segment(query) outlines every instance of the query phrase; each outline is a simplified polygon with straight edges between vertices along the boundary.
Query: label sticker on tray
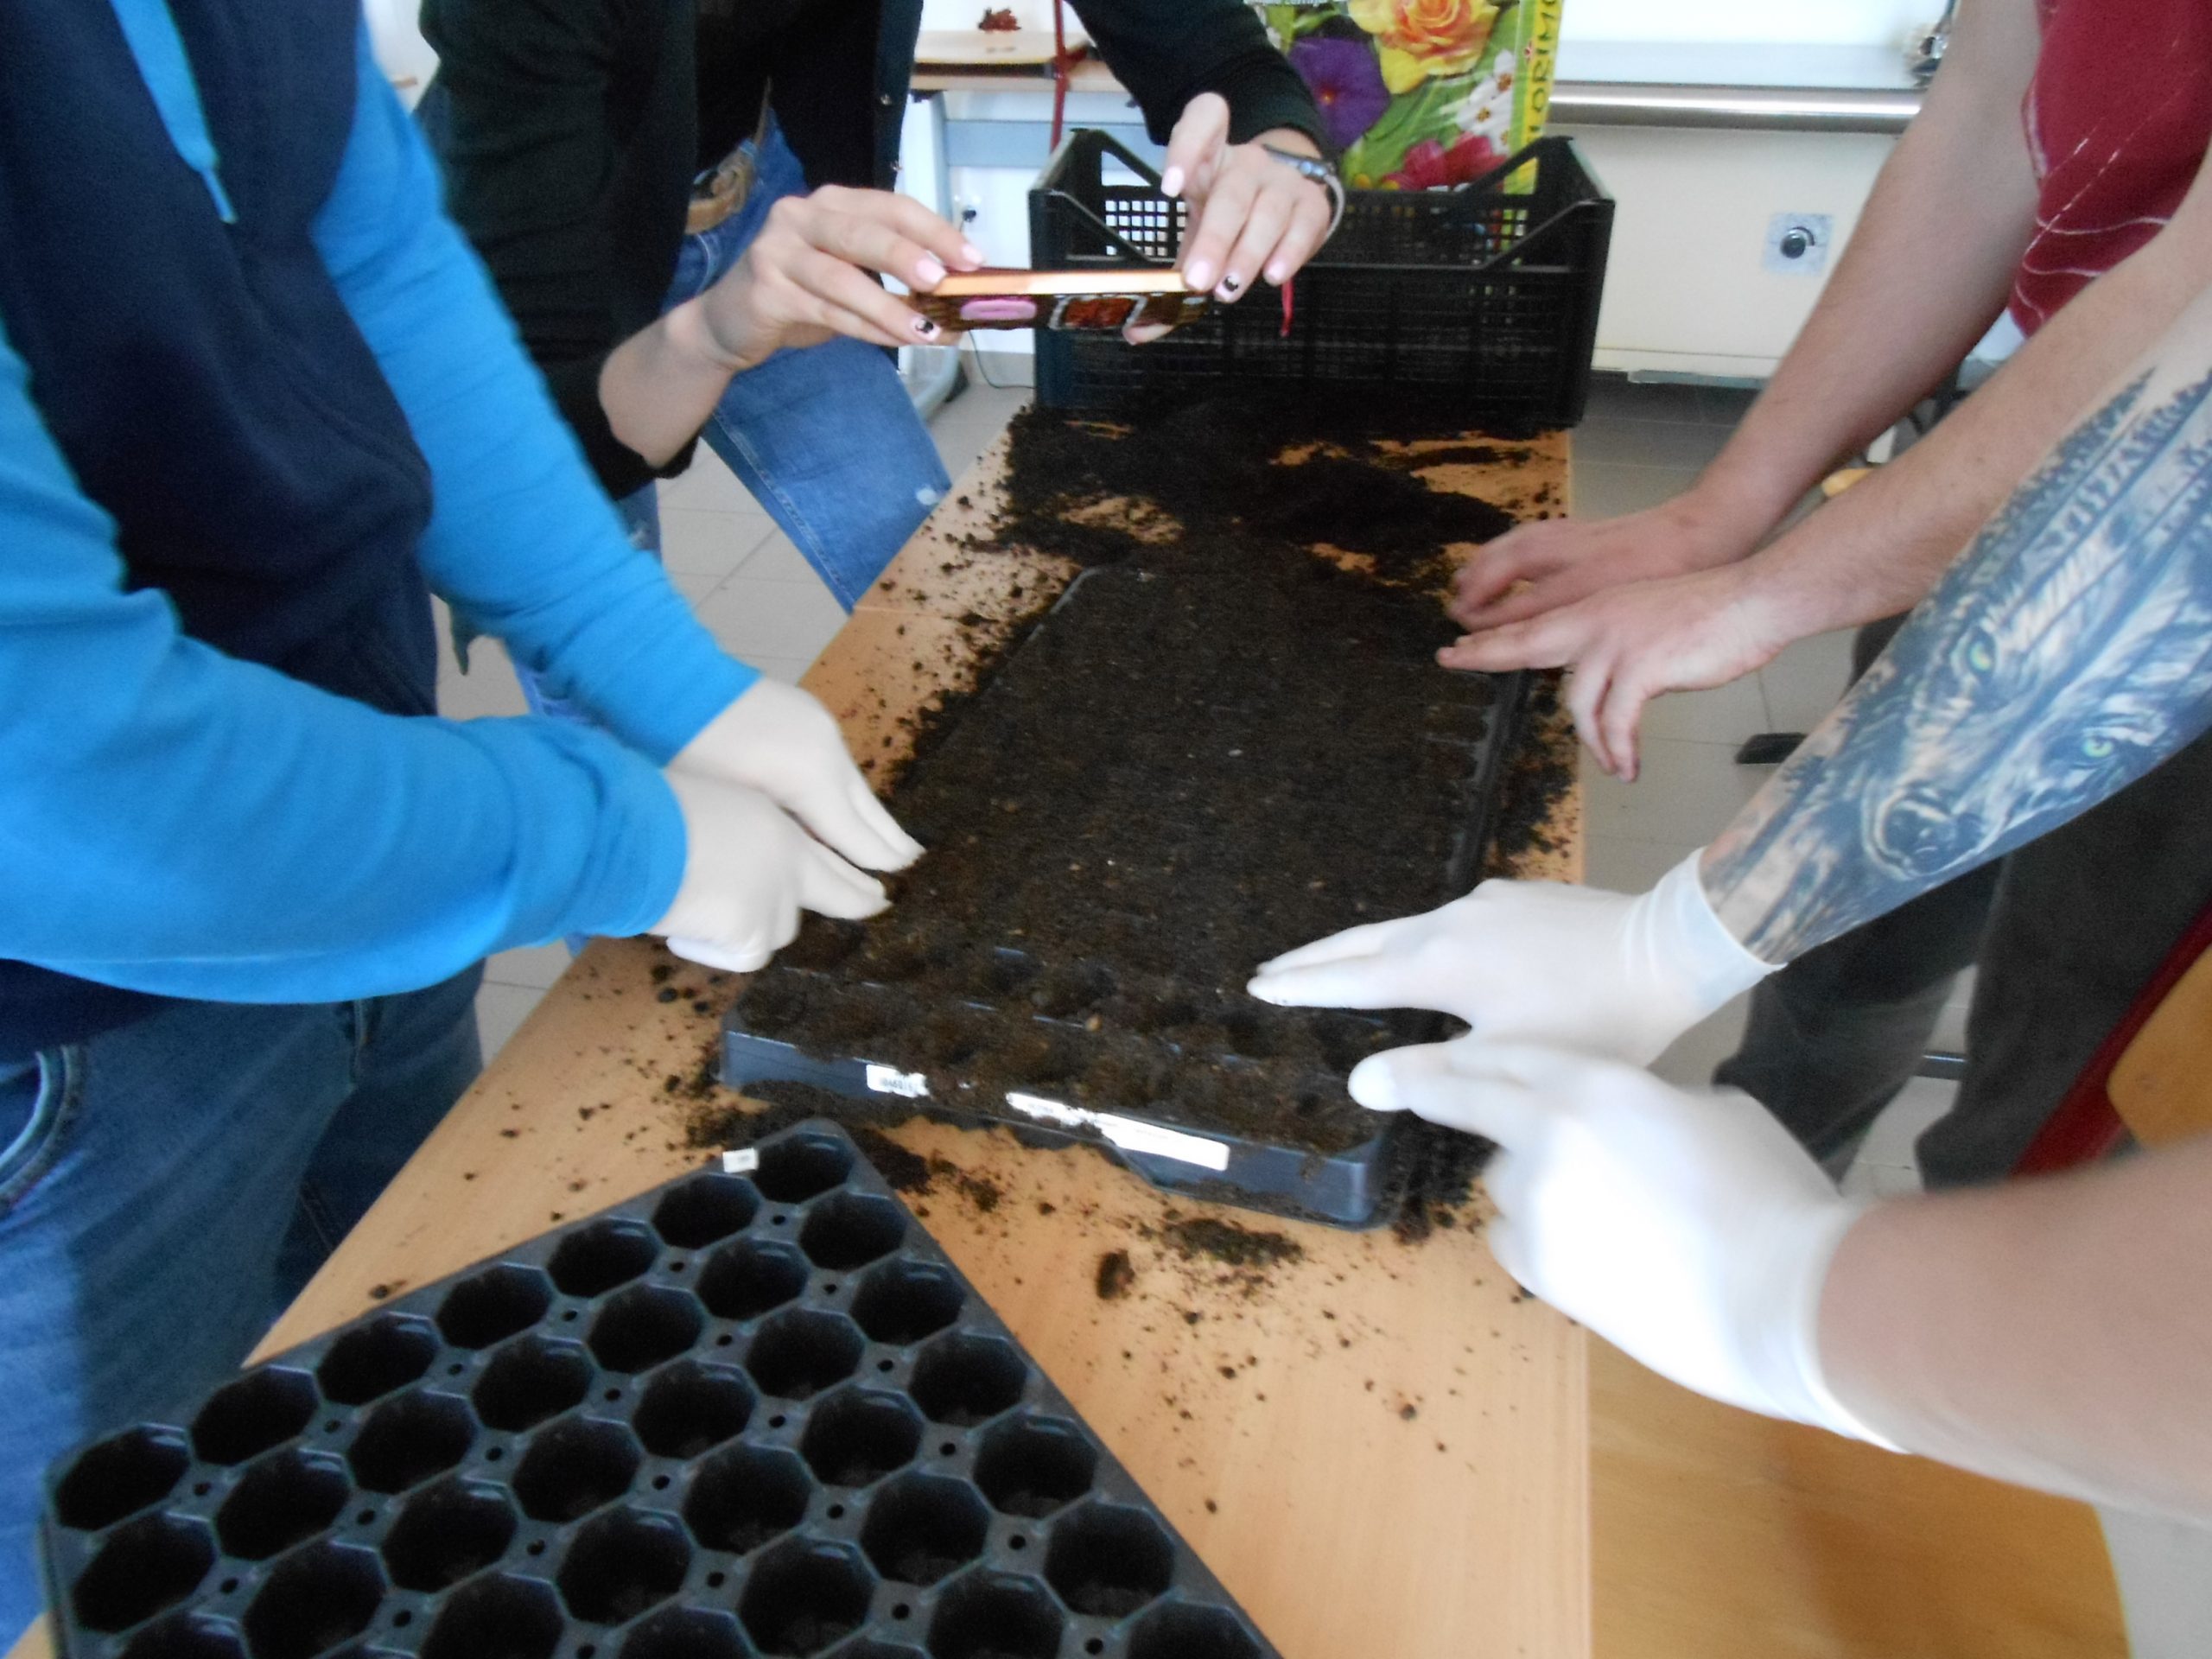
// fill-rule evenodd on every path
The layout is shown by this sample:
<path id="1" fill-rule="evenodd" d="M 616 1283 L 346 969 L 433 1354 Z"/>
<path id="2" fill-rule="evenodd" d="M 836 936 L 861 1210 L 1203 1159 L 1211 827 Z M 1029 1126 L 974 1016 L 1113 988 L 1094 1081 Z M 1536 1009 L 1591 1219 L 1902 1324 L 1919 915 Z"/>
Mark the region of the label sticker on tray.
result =
<path id="1" fill-rule="evenodd" d="M 726 1174 L 736 1175 L 749 1174 L 759 1168 L 760 1156 L 757 1149 L 747 1148 L 739 1150 L 725 1151 L 722 1156 L 722 1168 Z"/>
<path id="2" fill-rule="evenodd" d="M 1006 1097 L 1007 1106 L 1032 1118 L 1071 1128 L 1090 1127 L 1123 1151 L 1167 1158 L 1221 1173 L 1227 1170 L 1230 1149 L 1225 1143 L 1117 1115 L 1097 1113 L 1033 1095 L 1010 1091 Z"/>
<path id="3" fill-rule="evenodd" d="M 872 1091 L 913 1098 L 927 1097 L 931 1091 L 925 1074 L 904 1072 L 893 1066 L 870 1063 L 866 1067 L 866 1083 Z"/>

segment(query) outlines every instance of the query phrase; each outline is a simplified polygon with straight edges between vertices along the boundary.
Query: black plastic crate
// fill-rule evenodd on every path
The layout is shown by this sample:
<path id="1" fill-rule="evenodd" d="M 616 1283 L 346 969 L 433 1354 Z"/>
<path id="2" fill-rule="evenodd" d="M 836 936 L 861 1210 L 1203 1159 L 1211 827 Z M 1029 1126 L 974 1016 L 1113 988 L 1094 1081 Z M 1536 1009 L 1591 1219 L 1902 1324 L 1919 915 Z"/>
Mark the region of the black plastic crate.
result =
<path id="1" fill-rule="evenodd" d="M 44 1539 L 54 1637 L 66 1659 L 750 1659 L 823 1654 L 836 1659 L 1262 1659 L 1274 1650 L 834 1124 L 804 1123 L 733 1160 L 746 1173 L 701 1172 L 506 1252 L 262 1364 L 186 1409 L 114 1433 L 64 1459 L 49 1476 Z"/>
<path id="2" fill-rule="evenodd" d="M 919 963 L 883 929 L 896 923 L 900 906 L 872 925 L 809 918 L 798 939 L 752 979 L 725 1019 L 721 1080 L 741 1091 L 786 1082 L 864 1103 L 893 1117 L 915 1112 L 956 1122 L 1006 1124 L 1035 1138 L 1094 1143 L 1165 1191 L 1355 1230 L 1395 1220 L 1408 1137 L 1403 1116 L 1359 1114 L 1373 1132 L 1359 1141 L 1325 1148 L 1236 1133 L 1224 1101 L 1257 1096 L 1316 1108 L 1344 1098 L 1344 1077 L 1367 1053 L 1444 1034 L 1437 1016 L 1273 1007 L 1243 995 L 1243 962 L 1230 980 L 1145 958 L 1156 923 L 1141 905 L 1101 925 L 1112 938 L 1014 944 L 982 920 L 969 925 L 944 962 Z M 1527 677 L 1497 676 L 1478 702 L 1478 677 L 1440 675 L 1421 663 L 1360 662 L 1370 684 L 1404 671 L 1421 690 L 1405 701 L 1408 790 L 1431 785 L 1451 830 L 1405 907 L 1414 910 L 1467 891 L 1478 875 L 1509 753 L 1519 734 Z M 1039 762 L 1018 718 L 1002 719 L 1002 695 L 1019 681 L 1052 683 L 1059 651 L 1092 648 L 1102 607 L 1170 588 L 1138 565 L 1087 569 L 902 781 L 894 810 L 910 804 L 909 789 L 974 796 L 1009 791 Z M 1197 840 L 1231 842 L 1253 803 L 1203 767 L 1154 795 L 1162 816 L 1187 817 Z M 1275 687 L 1238 729 L 1262 739 L 1289 690 Z M 1124 705 L 1097 711 L 1099 746 L 1116 747 L 1111 721 L 1144 717 Z M 1052 880 L 1051 871 L 1015 857 L 1007 880 Z M 1170 723 L 1192 718 L 1192 704 L 1166 695 L 1160 715 Z M 1109 838 L 1089 844 L 1084 855 L 1110 861 L 1128 849 Z M 1104 613 L 1118 628 L 1131 620 L 1119 609 Z"/>
<path id="3" fill-rule="evenodd" d="M 1109 411 L 1224 390 L 1326 392 L 1332 399 L 1375 397 L 1379 411 L 1416 410 L 1479 425 L 1535 429 L 1573 425 L 1584 413 L 1614 207 L 1568 139 L 1548 137 L 1527 147 L 1483 179 L 1447 191 L 1351 191 L 1337 234 L 1295 279 L 1293 326 L 1285 338 L 1275 291 L 1264 287 L 1151 345 L 1131 347 L 1116 335 L 1037 331 L 1037 396 L 1046 407 Z M 1159 193 L 1157 173 L 1104 133 L 1084 130 L 1066 139 L 1030 194 L 1033 265 L 1044 270 L 1173 263 L 1180 249 L 1188 206 Z M 1135 175 L 1138 182 L 1107 182 L 1109 158 Z"/>

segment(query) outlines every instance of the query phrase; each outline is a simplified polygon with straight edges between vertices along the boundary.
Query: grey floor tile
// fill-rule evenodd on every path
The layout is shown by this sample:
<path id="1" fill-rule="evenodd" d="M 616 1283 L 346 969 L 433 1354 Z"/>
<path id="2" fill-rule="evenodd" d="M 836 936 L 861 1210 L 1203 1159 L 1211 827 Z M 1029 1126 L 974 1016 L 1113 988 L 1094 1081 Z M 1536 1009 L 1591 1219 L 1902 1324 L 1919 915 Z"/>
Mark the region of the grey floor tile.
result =
<path id="1" fill-rule="evenodd" d="M 784 657 L 760 657 L 747 659 L 752 666 L 760 671 L 765 677 L 786 683 L 796 683 L 811 664 L 813 659 L 810 658 Z"/>
<path id="2" fill-rule="evenodd" d="M 1688 384 L 1632 382 L 1617 373 L 1592 375 L 1586 410 L 1586 421 L 1628 419 L 1701 423 L 1707 422 L 1706 404 L 1700 388 Z"/>
<path id="3" fill-rule="evenodd" d="M 733 578 L 698 607 L 698 616 L 728 651 L 748 661 L 760 657 L 779 659 L 812 658 L 845 621 L 845 613 L 825 586 L 811 576 L 808 582 L 756 581 L 741 575 Z"/>
<path id="4" fill-rule="evenodd" d="M 1849 683 L 1852 631 L 1843 630 L 1793 642 L 1758 672 L 1765 692 L 1770 730 L 1808 732 L 1835 706 Z"/>
<path id="5" fill-rule="evenodd" d="M 779 530 L 762 538 L 737 570 L 737 575 L 747 581 L 773 581 L 817 583 L 822 580 L 809 561 L 787 535 Z"/>
<path id="6" fill-rule="evenodd" d="M 1702 842 L 1648 840 L 1611 835 L 1592 834 L 1586 843 L 1586 880 L 1590 886 L 1625 893 L 1644 893 L 1676 866 L 1701 848 Z"/>
<path id="7" fill-rule="evenodd" d="M 667 573 L 671 584 L 696 607 L 720 587 L 729 577 L 724 573 L 703 573 L 671 570 Z"/>
<path id="8" fill-rule="evenodd" d="M 1697 846 L 1706 844 L 1751 798 L 1767 777 L 1766 770 L 1737 766 L 1727 746 L 1652 738 L 1640 746 L 1643 770 L 1636 783 L 1626 784 L 1601 772 L 1585 752 L 1581 774 L 1586 799 L 1586 821 L 1592 837 L 1640 839 Z"/>
<path id="9" fill-rule="evenodd" d="M 1938 1052 L 1961 1053 L 1966 1049 L 1967 1025 L 1977 971 L 1971 967 L 1959 976 L 1942 1012 L 1930 1040 L 1930 1047 Z"/>
<path id="10" fill-rule="evenodd" d="M 690 467 L 679 477 L 659 485 L 659 505 L 664 508 L 760 512 L 760 506 L 721 461 L 703 442 L 696 445 Z"/>
<path id="11" fill-rule="evenodd" d="M 1861 1150 L 1859 1160 L 1895 1168 L 1916 1170 L 1916 1142 L 1923 1132 L 1950 1110 L 1958 1093 L 1955 1081 L 1915 1077 L 1871 1127 Z"/>
<path id="12" fill-rule="evenodd" d="M 1862 1156 L 1851 1164 L 1840 1185 L 1840 1191 L 1848 1198 L 1881 1199 L 1909 1197 L 1923 1190 L 1921 1179 L 1916 1169 L 1874 1162 Z"/>
<path id="13" fill-rule="evenodd" d="M 1578 456 L 1571 475 L 1574 516 L 1588 518 L 1616 518 L 1662 503 L 1690 487 L 1697 478 L 1696 468 L 1613 464 L 1586 461 Z"/>
<path id="14" fill-rule="evenodd" d="M 1766 703 L 1760 679 L 1755 672 L 1715 689 L 1667 694 L 1645 706 L 1640 726 L 1645 737 L 1704 741 L 1735 746 L 1750 735 L 1767 729 Z"/>
<path id="15" fill-rule="evenodd" d="M 571 959 L 565 944 L 553 943 L 532 947 L 524 947 L 500 952 L 487 959 L 485 970 L 486 982 L 540 989 L 549 988 L 567 968 Z"/>
<path id="16" fill-rule="evenodd" d="M 2120 1591 L 2133 1659 L 2201 1659 L 2212 1645 L 2212 1529 L 2104 1509 L 2100 1515 Z"/>
<path id="17" fill-rule="evenodd" d="M 1656 1076 L 1685 1088 L 1701 1088 L 1709 1085 L 1714 1068 L 1736 1051 L 1740 1042 L 1748 1006 L 1747 999 L 1738 999 L 1692 1028 L 1667 1050 L 1650 1068 Z"/>
<path id="18" fill-rule="evenodd" d="M 1702 385 L 1697 388 L 1702 417 L 1710 423 L 1732 428 L 1740 422 L 1759 394 L 1758 386 L 1730 386 Z"/>
<path id="19" fill-rule="evenodd" d="M 669 571 L 725 577 L 734 573 L 761 543 L 779 531 L 764 512 L 674 507 L 664 507 L 660 514 L 664 564 Z"/>
<path id="20" fill-rule="evenodd" d="M 480 1043 L 484 1058 L 487 1063 L 498 1054 L 543 997 L 544 992 L 535 987 L 486 982 L 476 995 L 476 1008 Z"/>
<path id="21" fill-rule="evenodd" d="M 1716 455 L 1728 435 L 1726 429 L 1711 425 L 1670 421 L 1602 419 L 1586 421 L 1575 430 L 1573 444 L 1577 463 L 1673 467 L 1701 470 Z"/>
<path id="22" fill-rule="evenodd" d="M 448 652 L 442 652 L 438 690 L 439 711 L 451 719 L 514 716 L 528 713 L 527 705 L 505 649 L 498 640 L 486 637 L 471 642 L 468 671 L 463 674 Z"/>

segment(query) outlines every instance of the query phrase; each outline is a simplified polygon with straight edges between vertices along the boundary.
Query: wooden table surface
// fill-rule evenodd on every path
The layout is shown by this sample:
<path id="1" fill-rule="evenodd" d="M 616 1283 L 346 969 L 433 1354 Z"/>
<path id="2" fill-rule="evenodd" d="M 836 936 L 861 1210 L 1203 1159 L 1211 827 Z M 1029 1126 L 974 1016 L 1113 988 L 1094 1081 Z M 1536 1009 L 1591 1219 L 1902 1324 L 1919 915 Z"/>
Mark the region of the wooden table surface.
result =
<path id="1" fill-rule="evenodd" d="M 895 1138 L 946 1161 L 931 1191 L 910 1198 L 925 1224 L 1288 1659 L 1619 1656 L 2122 1654 L 2110 1575 L 2088 1511 L 1707 1404 L 1657 1381 L 1514 1288 L 1471 1230 L 1442 1230 L 1423 1243 L 1281 1223 L 1303 1256 L 1260 1273 L 1179 1255 L 1160 1241 L 1170 1211 L 1197 1213 L 1087 1150 L 1026 1150 L 1001 1131 L 968 1133 L 914 1122 Z M 564 1221 L 623 1199 L 711 1158 L 696 1129 L 736 1098 L 704 1081 L 734 981 L 678 963 L 646 942 L 597 941 L 576 962 L 261 1346 L 266 1356 Z M 899 753 L 906 714 L 969 676 L 977 615 L 1002 626 L 1013 587 L 1065 583 L 1073 568 L 1056 559 L 965 551 L 962 540 L 988 518 L 1003 451 L 995 446 L 885 575 L 804 681 L 838 714 L 856 753 L 876 760 Z M 1430 476 L 1515 507 L 1565 497 L 1567 440 L 1550 438 L 1516 467 L 1453 467 Z M 1580 799 L 1570 797 L 1554 822 L 1556 849 L 1516 871 L 1573 880 L 1580 874 Z M 1100 1256 L 1128 1249 L 1135 1284 L 1112 1302 L 1096 1293 Z M 48 1645 L 35 1629 L 12 1659 L 44 1659 Z"/>

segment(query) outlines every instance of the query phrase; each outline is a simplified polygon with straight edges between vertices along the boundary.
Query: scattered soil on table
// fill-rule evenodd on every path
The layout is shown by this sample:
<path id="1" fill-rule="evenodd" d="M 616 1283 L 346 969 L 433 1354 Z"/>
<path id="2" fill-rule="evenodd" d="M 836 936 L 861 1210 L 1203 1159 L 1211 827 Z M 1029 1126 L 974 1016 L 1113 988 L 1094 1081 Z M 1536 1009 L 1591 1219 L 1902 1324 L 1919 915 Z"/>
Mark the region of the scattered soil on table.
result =
<path id="1" fill-rule="evenodd" d="M 1102 1300 L 1118 1300 L 1127 1295 L 1134 1287 L 1136 1274 L 1128 1249 L 1118 1249 L 1101 1255 L 1096 1276 L 1096 1296 Z"/>
<path id="2" fill-rule="evenodd" d="M 1527 461 L 1534 452 L 1526 447 L 1501 447 L 1491 444 L 1442 444 L 1414 450 L 1394 450 L 1382 457 L 1382 464 L 1410 472 L 1451 465 L 1516 465 Z"/>
<path id="3" fill-rule="evenodd" d="M 862 1124 L 850 1125 L 849 1131 L 864 1155 L 893 1191 L 904 1195 L 928 1191 L 933 1175 L 929 1160 L 902 1147 L 879 1130 Z"/>
<path id="4" fill-rule="evenodd" d="M 1061 554 L 1088 568 L 1043 619 L 963 617 L 970 652 L 997 652 L 974 690 L 923 715 L 890 805 L 932 853 L 892 882 L 894 907 L 868 925 L 810 918 L 798 940 L 754 980 L 734 1012 L 739 1029 L 827 1061 L 863 1059 L 930 1078 L 931 1112 L 1007 1121 L 1010 1092 L 1086 1112 L 1131 1114 L 1257 1145 L 1367 1160 L 1404 1127 L 1363 1110 L 1343 1090 L 1344 1074 L 1377 1049 L 1439 1034 L 1430 1015 L 1276 1009 L 1246 997 L 1242 983 L 1267 957 L 1345 926 L 1430 908 L 1471 885 L 1499 714 L 1491 679 L 1438 671 L 1432 654 L 1455 632 L 1437 601 L 1460 548 L 1496 537 L 1516 521 L 1503 507 L 1424 483 L 1419 468 L 1514 460 L 1515 452 L 1470 442 L 1407 455 L 1306 412 L 1215 402 L 1122 427 L 1032 410 L 1017 418 L 995 542 L 969 537 L 970 559 L 1002 549 Z M 1396 1179 L 1424 1217 L 1465 1177 L 1424 1157 Z M 825 1096 L 840 1118 L 871 1120 L 874 1103 Z"/>
<path id="5" fill-rule="evenodd" d="M 1516 860 L 1530 853 L 1556 850 L 1550 831 L 1558 803 L 1577 783 L 1579 753 L 1572 731 L 1572 715 L 1560 701 L 1561 675 L 1551 672 L 1533 677 L 1525 703 L 1522 741 L 1510 752 L 1492 813 L 1491 839 L 1484 872 L 1487 876 L 1507 874 Z"/>
<path id="6" fill-rule="evenodd" d="M 1267 1268 L 1304 1258 L 1303 1248 L 1286 1235 L 1272 1231 L 1255 1231 L 1230 1222 L 1208 1217 L 1172 1219 L 1163 1230 L 1164 1242 L 1185 1257 L 1205 1257 L 1236 1268 Z"/>

